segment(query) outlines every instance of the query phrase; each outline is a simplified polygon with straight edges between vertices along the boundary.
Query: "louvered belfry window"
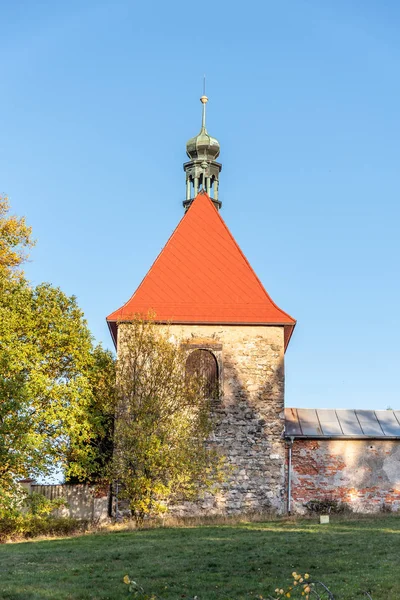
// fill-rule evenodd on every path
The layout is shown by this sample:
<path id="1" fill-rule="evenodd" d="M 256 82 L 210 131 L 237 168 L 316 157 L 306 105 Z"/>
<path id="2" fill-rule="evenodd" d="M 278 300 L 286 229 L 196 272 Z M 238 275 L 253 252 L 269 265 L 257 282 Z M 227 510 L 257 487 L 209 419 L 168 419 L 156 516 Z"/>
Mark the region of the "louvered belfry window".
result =
<path id="1" fill-rule="evenodd" d="M 215 398 L 218 394 L 218 366 L 216 358 L 209 350 L 201 349 L 197 349 L 190 353 L 186 361 L 186 374 L 189 376 L 200 376 L 204 381 L 205 396 Z"/>

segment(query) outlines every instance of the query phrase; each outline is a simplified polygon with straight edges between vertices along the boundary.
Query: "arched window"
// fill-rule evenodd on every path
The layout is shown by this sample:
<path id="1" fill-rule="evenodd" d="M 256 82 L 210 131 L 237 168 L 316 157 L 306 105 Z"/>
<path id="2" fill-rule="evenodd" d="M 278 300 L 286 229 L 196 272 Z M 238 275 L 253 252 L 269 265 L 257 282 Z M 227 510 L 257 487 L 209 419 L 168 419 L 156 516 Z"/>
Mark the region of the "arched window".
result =
<path id="1" fill-rule="evenodd" d="M 208 397 L 212 397 L 216 398 L 218 395 L 218 366 L 216 358 L 209 350 L 201 349 L 197 349 L 191 352 L 186 361 L 186 372 L 187 376 L 200 376 L 204 381 L 205 395 Z"/>

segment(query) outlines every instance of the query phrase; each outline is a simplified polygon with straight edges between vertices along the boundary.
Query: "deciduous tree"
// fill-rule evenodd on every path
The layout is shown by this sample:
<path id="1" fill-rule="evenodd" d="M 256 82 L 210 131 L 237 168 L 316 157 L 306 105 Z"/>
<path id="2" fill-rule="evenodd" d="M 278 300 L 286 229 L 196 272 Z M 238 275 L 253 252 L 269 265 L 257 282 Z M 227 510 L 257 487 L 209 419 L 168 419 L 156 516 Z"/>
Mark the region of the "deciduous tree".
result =
<path id="1" fill-rule="evenodd" d="M 114 444 L 114 429 L 116 398 L 116 370 L 115 359 L 112 353 L 98 345 L 91 354 L 91 363 L 88 375 L 90 390 L 90 397 L 86 406 L 86 410 L 91 435 L 89 441 L 84 439 L 79 435 L 71 435 L 66 476 L 67 483 L 108 483 L 112 477 L 111 472 Z"/>
<path id="2" fill-rule="evenodd" d="M 162 330 L 150 319 L 136 319 L 131 324 L 120 326 L 120 350 L 117 366 L 117 378 L 118 400 L 115 433 L 114 475 L 120 484 L 121 496 L 127 499 L 132 514 L 139 523 L 147 515 L 155 515 L 163 511 L 173 502 L 197 498 L 203 492 L 217 485 L 222 479 L 222 459 L 206 440 L 212 431 L 210 400 L 205 391 L 204 381 L 196 375 L 185 376 L 186 354 L 175 341 L 168 339 L 168 332 Z"/>
<path id="3" fill-rule="evenodd" d="M 47 284 L 32 286 L 23 276 L 21 266 L 31 245 L 31 231 L 22 218 L 8 216 L 8 202 L 3 199 L 0 203 L 0 507 L 9 505 L 19 478 L 45 476 L 62 468 L 80 478 L 86 478 L 98 467 L 99 447 L 94 441 L 103 435 L 105 424 L 102 414 L 93 410 L 97 402 L 104 403 L 105 379 L 113 369 L 113 356 L 101 348 L 93 348 L 93 340 L 83 315 L 74 297 L 68 297 L 59 289 Z M 100 370 L 103 365 L 108 365 L 108 370 Z"/>
<path id="4" fill-rule="evenodd" d="M 32 232 L 31 227 L 27 226 L 24 217 L 17 217 L 9 214 L 10 205 L 7 197 L 0 196 L 0 273 L 6 273 L 9 275 L 27 259 L 28 255 L 28 251 L 35 243 L 32 239 Z"/>

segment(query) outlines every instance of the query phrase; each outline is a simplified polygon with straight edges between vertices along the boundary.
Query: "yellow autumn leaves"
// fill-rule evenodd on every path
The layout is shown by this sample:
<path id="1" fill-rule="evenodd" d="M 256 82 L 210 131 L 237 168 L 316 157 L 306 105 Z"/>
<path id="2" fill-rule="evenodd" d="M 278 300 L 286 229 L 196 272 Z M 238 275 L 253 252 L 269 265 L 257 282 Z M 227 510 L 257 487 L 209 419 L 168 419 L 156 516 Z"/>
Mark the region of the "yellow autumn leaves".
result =
<path id="1" fill-rule="evenodd" d="M 277 595 L 276 600 L 280 600 L 286 598 L 291 598 L 293 592 L 301 592 L 301 596 L 303 596 L 305 600 L 309 600 L 309 595 L 311 591 L 311 586 L 313 585 L 310 581 L 310 576 L 307 572 L 303 575 L 298 573 L 295 571 L 291 574 L 293 578 L 293 585 L 288 587 L 286 590 L 282 588 L 276 588 L 275 592 Z M 134 584 L 133 585 L 137 586 L 137 584 L 131 580 L 128 575 L 124 575 L 123 582 L 128 585 Z M 151 596 L 155 600 L 156 596 Z M 261 599 L 264 597 L 260 596 L 259 598 Z M 144 591 L 139 587 L 141 591 Z"/>
<path id="2" fill-rule="evenodd" d="M 35 243 L 31 236 L 32 232 L 31 227 L 27 226 L 24 217 L 18 217 L 9 214 L 10 206 L 8 198 L 0 195 L 0 273 L 7 273 L 10 275 L 16 267 L 20 266 L 27 258 L 29 248 L 33 247 Z"/>
<path id="3" fill-rule="evenodd" d="M 277 595 L 277 600 L 284 598 L 291 598 L 294 591 L 301 590 L 301 596 L 305 596 L 305 600 L 309 600 L 309 594 L 311 591 L 309 580 L 310 576 L 307 572 L 303 575 L 299 574 L 296 571 L 292 572 L 293 581 L 293 585 L 288 587 L 286 590 L 282 588 L 276 588 L 275 591 Z"/>

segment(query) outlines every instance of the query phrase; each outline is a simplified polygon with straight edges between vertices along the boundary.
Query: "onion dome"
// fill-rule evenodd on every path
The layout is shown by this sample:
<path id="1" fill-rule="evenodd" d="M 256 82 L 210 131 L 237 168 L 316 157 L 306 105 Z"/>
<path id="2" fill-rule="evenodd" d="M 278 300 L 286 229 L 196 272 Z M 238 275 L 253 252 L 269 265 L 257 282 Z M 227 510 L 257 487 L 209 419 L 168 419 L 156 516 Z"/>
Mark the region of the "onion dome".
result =
<path id="1" fill-rule="evenodd" d="M 208 100 L 207 96 L 203 95 L 200 99 L 203 105 L 202 126 L 199 134 L 188 141 L 186 145 L 186 153 L 191 160 L 196 160 L 200 159 L 209 160 L 214 160 L 220 155 L 220 145 L 217 139 L 214 138 L 208 134 L 205 123 L 206 119 L 206 104 Z"/>

